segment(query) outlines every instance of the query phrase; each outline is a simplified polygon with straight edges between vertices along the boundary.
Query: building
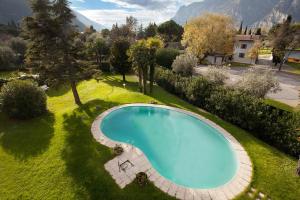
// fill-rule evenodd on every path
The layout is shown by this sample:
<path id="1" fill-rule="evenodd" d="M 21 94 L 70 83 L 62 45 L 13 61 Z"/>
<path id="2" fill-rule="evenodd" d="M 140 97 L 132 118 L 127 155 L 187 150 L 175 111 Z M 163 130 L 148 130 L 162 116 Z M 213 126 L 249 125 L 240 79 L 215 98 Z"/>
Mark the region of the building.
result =
<path id="1" fill-rule="evenodd" d="M 237 35 L 236 34 L 235 39 L 233 54 L 232 56 L 225 56 L 221 54 L 212 54 L 208 55 L 206 59 L 209 64 L 220 65 L 221 65 L 229 61 L 240 63 L 251 64 L 255 64 L 256 60 L 257 59 L 252 59 L 247 56 L 248 52 L 252 47 L 256 41 L 260 40 L 260 36 L 256 35 Z"/>
<path id="2" fill-rule="evenodd" d="M 258 35 L 236 35 L 235 39 L 234 50 L 233 58 L 233 62 L 249 64 L 255 64 L 256 60 L 257 59 L 252 59 L 247 56 L 248 53 L 251 48 L 253 47 L 254 43 L 260 39 L 260 36 Z"/>

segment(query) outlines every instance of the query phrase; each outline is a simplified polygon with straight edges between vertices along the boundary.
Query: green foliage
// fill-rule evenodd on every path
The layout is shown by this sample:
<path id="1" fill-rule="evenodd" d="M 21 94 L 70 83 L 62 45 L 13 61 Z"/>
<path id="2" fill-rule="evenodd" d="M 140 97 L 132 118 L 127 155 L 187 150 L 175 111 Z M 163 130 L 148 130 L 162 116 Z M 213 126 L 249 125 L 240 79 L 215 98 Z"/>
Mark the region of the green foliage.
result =
<path id="1" fill-rule="evenodd" d="M 169 21 L 167 21 L 158 26 L 157 30 L 159 34 L 163 37 L 166 42 L 178 42 L 182 39 L 182 35 L 184 31 L 183 27 L 176 23 L 175 21 L 171 20 Z"/>
<path id="2" fill-rule="evenodd" d="M 198 59 L 194 55 L 190 54 L 183 54 L 178 56 L 177 56 L 172 65 L 172 67 L 173 71 L 183 76 L 192 76 L 194 71 L 194 67 L 196 67 Z"/>
<path id="3" fill-rule="evenodd" d="M 43 114 L 47 111 L 47 105 L 46 103 L 47 99 L 44 91 L 32 82 L 28 81 L 22 81 L 19 80 L 6 83 L 1 89 L 1 94 L 2 108 L 3 112 L 7 114 L 10 117 L 20 119 L 26 119 L 35 117 L 39 116 Z"/>
<path id="4" fill-rule="evenodd" d="M 125 74 L 129 72 L 131 68 L 131 64 L 129 61 L 129 57 L 127 54 L 128 49 L 129 51 L 130 45 L 130 44 L 128 40 L 124 39 L 119 39 L 115 41 L 114 40 L 111 51 L 111 64 L 115 70 L 119 73 L 123 75 L 123 79 L 124 83 L 126 81 Z"/>
<path id="5" fill-rule="evenodd" d="M 144 172 L 139 172 L 136 176 L 136 181 L 138 184 L 139 185 L 143 187 L 144 186 L 147 184 L 148 184 L 148 177 L 146 173 Z"/>
<path id="6" fill-rule="evenodd" d="M 150 24 L 146 27 L 144 32 L 145 32 L 144 34 L 146 38 L 151 37 L 155 37 L 157 34 L 157 30 L 158 28 L 156 24 L 154 23 L 148 23 Z"/>
<path id="7" fill-rule="evenodd" d="M 166 68 L 171 69 L 173 62 L 180 53 L 179 50 L 175 49 L 167 48 L 161 48 L 163 49 L 159 49 L 156 54 L 156 58 L 157 64 L 161 66 Z"/>
<path id="8" fill-rule="evenodd" d="M 22 64 L 24 61 L 25 54 L 27 47 L 27 42 L 23 39 L 19 37 L 14 37 L 9 40 L 9 45 L 11 48 L 17 55 L 16 55 L 18 59 L 18 64 Z"/>
<path id="9" fill-rule="evenodd" d="M 300 114 L 287 112 L 277 108 L 268 105 L 261 99 L 247 94 L 241 91 L 236 91 L 222 86 L 218 86 L 203 77 L 188 78 L 172 73 L 170 70 L 158 69 L 155 77 L 158 85 L 164 88 L 168 91 L 181 97 L 187 100 L 193 104 L 205 109 L 221 118 L 249 131 L 257 137 L 285 152 L 293 156 L 298 156 L 300 153 L 300 144 L 297 138 L 299 134 L 296 129 L 300 127 Z"/>
<path id="10" fill-rule="evenodd" d="M 15 54 L 11 48 L 6 46 L 0 46 L 0 70 L 8 70 L 13 69 L 15 68 L 14 64 L 16 60 Z"/>

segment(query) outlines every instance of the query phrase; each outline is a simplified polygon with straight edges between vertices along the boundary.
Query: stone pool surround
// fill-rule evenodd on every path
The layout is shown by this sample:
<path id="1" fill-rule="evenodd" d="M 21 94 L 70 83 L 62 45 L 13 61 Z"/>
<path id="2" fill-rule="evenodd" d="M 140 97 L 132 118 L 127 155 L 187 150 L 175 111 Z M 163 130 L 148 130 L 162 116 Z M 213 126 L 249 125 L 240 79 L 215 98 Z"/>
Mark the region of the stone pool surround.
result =
<path id="1" fill-rule="evenodd" d="M 232 199 L 247 189 L 250 184 L 252 176 L 252 163 L 247 153 L 240 143 L 229 133 L 218 125 L 198 114 L 185 110 L 164 105 L 146 104 L 126 104 L 124 105 L 114 107 L 104 112 L 96 118 L 92 125 L 91 132 L 96 140 L 103 145 L 112 148 L 118 145 L 122 146 L 124 149 L 124 153 L 105 164 L 105 168 L 112 176 L 120 187 L 123 188 L 134 180 L 135 176 L 139 172 L 146 172 L 150 181 L 152 181 L 155 186 L 172 196 L 178 199 L 186 199 L 203 200 L 207 199 L 216 200 L 225 200 Z M 160 175 L 153 167 L 141 150 L 136 147 L 126 143 L 114 141 L 104 135 L 100 128 L 103 119 L 113 111 L 126 107 L 130 107 L 131 106 L 142 106 L 162 108 L 179 112 L 198 118 L 216 129 L 228 140 L 235 152 L 238 165 L 237 171 L 234 177 L 227 183 L 216 188 L 208 189 L 200 189 L 190 188 L 176 184 Z M 128 160 L 134 164 L 134 167 L 126 172 L 118 170 L 118 162 L 126 161 Z"/>

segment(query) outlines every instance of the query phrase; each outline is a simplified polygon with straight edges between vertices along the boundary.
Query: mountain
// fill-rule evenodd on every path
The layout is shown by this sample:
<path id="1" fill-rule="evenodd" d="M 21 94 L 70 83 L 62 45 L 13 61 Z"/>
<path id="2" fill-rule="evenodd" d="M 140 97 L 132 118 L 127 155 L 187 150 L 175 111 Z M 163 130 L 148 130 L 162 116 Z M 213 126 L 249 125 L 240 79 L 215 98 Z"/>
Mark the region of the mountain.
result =
<path id="1" fill-rule="evenodd" d="M 271 27 L 274 23 L 282 22 L 289 14 L 292 15 L 294 20 L 300 21 L 300 0 L 204 0 L 200 2 L 195 2 L 191 4 L 186 6 L 182 6 L 178 11 L 174 17 L 173 20 L 182 25 L 186 23 L 190 19 L 194 17 L 199 16 L 207 12 L 219 13 L 231 16 L 238 22 L 243 21 L 245 25 L 256 27 L 261 26 Z"/>
<path id="2" fill-rule="evenodd" d="M 6 24 L 9 22 L 13 21 L 17 23 L 21 22 L 22 18 L 26 16 L 30 16 L 32 12 L 30 7 L 29 4 L 29 0 L 0 0 L 0 24 Z M 73 10 L 73 12 L 76 17 L 73 21 L 74 24 L 82 31 L 86 27 L 90 27 L 88 26 L 93 25 L 96 30 L 100 30 L 104 27 L 95 22 L 88 19 L 79 13 Z"/>

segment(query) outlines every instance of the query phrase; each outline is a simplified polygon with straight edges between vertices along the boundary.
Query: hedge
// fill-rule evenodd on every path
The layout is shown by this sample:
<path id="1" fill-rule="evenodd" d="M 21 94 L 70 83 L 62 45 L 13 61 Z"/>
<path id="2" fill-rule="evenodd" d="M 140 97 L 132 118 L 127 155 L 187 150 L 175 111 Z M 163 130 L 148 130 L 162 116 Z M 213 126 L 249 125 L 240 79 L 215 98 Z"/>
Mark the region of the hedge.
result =
<path id="1" fill-rule="evenodd" d="M 156 54 L 156 61 L 158 65 L 166 68 L 171 69 L 173 62 L 180 53 L 179 50 L 170 48 L 161 48 L 163 49 L 159 49 Z"/>
<path id="2" fill-rule="evenodd" d="M 265 103 L 262 99 L 222 86 L 216 85 L 210 82 L 202 76 L 189 78 L 183 77 L 174 73 L 170 70 L 159 68 L 157 68 L 155 77 L 157 84 L 171 93 L 172 93 L 195 105 L 200 107 L 218 116 L 223 119 L 240 127 L 248 131 L 255 136 L 290 155 L 297 157 L 300 153 L 299 131 L 296 129 L 300 127 L 300 117 L 299 113 L 292 113 L 271 106 Z"/>

